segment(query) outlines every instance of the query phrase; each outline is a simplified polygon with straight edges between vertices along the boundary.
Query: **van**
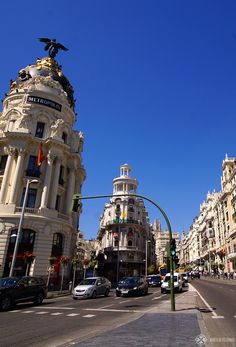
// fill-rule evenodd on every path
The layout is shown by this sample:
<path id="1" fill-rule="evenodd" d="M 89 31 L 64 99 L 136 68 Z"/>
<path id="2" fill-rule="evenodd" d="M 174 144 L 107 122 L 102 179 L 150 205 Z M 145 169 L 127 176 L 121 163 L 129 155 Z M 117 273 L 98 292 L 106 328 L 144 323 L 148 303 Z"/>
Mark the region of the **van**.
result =
<path id="1" fill-rule="evenodd" d="M 174 288 L 176 292 L 182 292 L 183 284 L 183 279 L 182 274 L 178 273 L 174 273 Z M 171 292 L 170 291 L 170 273 L 167 273 L 162 283 L 161 288 L 161 293 Z"/>

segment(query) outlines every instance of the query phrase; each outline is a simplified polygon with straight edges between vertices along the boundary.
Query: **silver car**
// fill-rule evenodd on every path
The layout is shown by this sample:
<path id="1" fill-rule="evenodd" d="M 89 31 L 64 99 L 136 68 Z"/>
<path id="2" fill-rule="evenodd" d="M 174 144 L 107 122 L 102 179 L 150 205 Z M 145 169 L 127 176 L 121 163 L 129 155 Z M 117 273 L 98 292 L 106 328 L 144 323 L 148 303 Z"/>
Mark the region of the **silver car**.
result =
<path id="1" fill-rule="evenodd" d="M 79 298 L 95 298 L 99 295 L 101 295 L 108 296 L 110 291 L 111 284 L 109 280 L 104 277 L 90 277 L 82 280 L 74 289 L 72 293 L 73 295 L 73 299 L 75 300 Z"/>

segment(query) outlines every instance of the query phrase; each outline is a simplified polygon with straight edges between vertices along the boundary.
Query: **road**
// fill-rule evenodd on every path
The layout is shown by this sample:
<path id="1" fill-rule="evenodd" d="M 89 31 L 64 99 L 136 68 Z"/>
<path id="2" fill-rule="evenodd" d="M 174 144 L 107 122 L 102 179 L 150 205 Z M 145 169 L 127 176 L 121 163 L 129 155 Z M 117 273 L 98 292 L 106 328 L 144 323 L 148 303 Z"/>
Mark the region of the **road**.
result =
<path id="1" fill-rule="evenodd" d="M 197 300 L 200 311 L 201 311 L 210 337 L 210 341 L 214 344 L 222 346 L 236 346 L 236 282 L 206 279 L 204 278 L 199 280 L 195 279 L 191 283 L 201 295 Z"/>
<path id="2" fill-rule="evenodd" d="M 33 306 L 31 303 L 18 305 L 12 310 L 7 312 L 0 312 L 0 347 L 7 347 L 14 346 L 21 347 L 25 346 L 44 347 L 61 346 L 66 345 L 76 339 L 82 341 L 99 333 L 107 331 L 138 318 L 150 310 L 153 306 L 164 300 L 169 300 L 169 295 L 159 293 L 161 288 L 150 288 L 148 296 L 134 297 L 116 297 L 113 289 L 108 297 L 98 297 L 95 299 L 78 300 L 74 301 L 71 296 L 69 296 L 45 300 L 41 306 Z"/>

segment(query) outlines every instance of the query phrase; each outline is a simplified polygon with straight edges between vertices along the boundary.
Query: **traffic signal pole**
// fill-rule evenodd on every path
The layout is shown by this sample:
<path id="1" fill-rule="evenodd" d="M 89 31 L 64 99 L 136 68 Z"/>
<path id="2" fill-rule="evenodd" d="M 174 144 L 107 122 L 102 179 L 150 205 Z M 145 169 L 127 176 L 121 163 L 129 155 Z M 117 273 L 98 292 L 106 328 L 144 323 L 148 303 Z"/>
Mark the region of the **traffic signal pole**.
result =
<path id="1" fill-rule="evenodd" d="M 85 200 L 103 198 L 119 197 L 130 196 L 138 197 L 150 202 L 152 204 L 158 208 L 165 220 L 169 234 L 169 243 L 171 246 L 172 238 L 172 232 L 170 223 L 168 218 L 166 214 L 162 208 L 156 203 L 152 200 L 144 196 L 136 194 L 124 194 L 106 195 L 90 196 L 86 196 L 82 197 L 81 194 L 74 194 L 73 196 L 72 209 L 73 212 L 80 212 L 82 207 L 81 200 Z M 174 282 L 174 263 L 173 258 L 170 253 L 170 283 L 171 305 L 171 311 L 175 311 L 175 303 Z"/>

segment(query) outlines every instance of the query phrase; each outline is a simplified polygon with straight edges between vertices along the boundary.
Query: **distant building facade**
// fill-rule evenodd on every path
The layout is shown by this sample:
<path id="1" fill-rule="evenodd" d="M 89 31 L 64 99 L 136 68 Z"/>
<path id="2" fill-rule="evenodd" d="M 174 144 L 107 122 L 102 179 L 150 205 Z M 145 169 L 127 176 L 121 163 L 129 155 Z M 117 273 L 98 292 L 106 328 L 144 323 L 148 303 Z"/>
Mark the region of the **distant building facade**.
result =
<path id="1" fill-rule="evenodd" d="M 100 222 L 100 228 L 98 234 L 98 238 L 100 246 L 100 252 L 104 254 L 104 258 L 101 271 L 108 276 L 112 282 L 116 282 L 117 277 L 137 275 L 145 274 L 146 260 L 147 256 L 147 266 L 155 263 L 154 242 L 154 238 L 151 225 L 149 220 L 148 213 L 141 198 L 134 196 L 128 196 L 128 194 L 136 194 L 138 185 L 138 181 L 130 176 L 131 168 L 127 163 L 120 167 L 120 176 L 113 180 L 113 196 L 105 206 Z"/>

